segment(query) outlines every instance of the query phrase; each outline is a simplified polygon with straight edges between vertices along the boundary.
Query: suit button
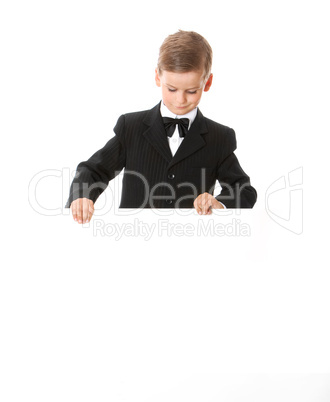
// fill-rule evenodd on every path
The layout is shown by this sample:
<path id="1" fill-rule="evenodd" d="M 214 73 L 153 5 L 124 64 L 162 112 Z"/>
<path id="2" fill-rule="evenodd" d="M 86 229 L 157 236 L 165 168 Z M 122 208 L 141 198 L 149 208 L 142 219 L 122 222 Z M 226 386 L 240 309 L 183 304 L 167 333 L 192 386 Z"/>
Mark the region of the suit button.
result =
<path id="1" fill-rule="evenodd" d="M 167 205 L 168 204 L 172 204 L 173 202 L 173 200 L 166 200 Z"/>
<path id="2" fill-rule="evenodd" d="M 173 178 L 174 180 L 175 176 L 174 174 L 170 174 L 169 173 L 168 178 L 172 180 Z"/>

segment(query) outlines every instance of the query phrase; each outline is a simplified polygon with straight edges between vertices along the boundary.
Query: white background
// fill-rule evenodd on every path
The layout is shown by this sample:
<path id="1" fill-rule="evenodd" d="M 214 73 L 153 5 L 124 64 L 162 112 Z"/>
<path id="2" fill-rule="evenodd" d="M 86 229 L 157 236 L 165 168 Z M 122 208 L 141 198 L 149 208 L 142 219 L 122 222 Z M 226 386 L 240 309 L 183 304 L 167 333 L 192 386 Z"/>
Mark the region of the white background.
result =
<path id="1" fill-rule="evenodd" d="M 0 69 L 2 258 L 0 276 L 0 401 L 248 401 L 330 401 L 329 261 L 328 256 L 329 220 L 326 210 L 328 198 L 327 138 L 329 134 L 329 22 L 325 1 L 211 1 L 207 2 L 95 1 L 14 1 L 0 2 Z M 176 211 L 167 216 L 158 211 L 138 211 L 128 216 L 117 209 L 119 177 L 97 201 L 95 217 L 89 225 L 79 226 L 63 207 L 69 193 L 70 176 L 78 164 L 106 144 L 121 113 L 152 108 L 161 98 L 153 79 L 159 47 L 166 36 L 180 29 L 196 31 L 206 37 L 214 50 L 213 85 L 199 105 L 204 115 L 235 129 L 238 143 L 237 156 L 259 194 L 254 210 L 218 212 L 207 218 Z M 198 228 L 209 223 L 209 228 L 225 225 L 226 233 L 201 233 Z M 156 229 L 149 240 L 133 225 L 137 223 Z M 229 229 L 238 224 L 249 228 L 250 236 Z M 268 196 L 276 180 L 284 189 Z M 96 221 L 103 225 L 103 230 L 95 231 Z M 290 200 L 290 186 L 297 184 Z"/>

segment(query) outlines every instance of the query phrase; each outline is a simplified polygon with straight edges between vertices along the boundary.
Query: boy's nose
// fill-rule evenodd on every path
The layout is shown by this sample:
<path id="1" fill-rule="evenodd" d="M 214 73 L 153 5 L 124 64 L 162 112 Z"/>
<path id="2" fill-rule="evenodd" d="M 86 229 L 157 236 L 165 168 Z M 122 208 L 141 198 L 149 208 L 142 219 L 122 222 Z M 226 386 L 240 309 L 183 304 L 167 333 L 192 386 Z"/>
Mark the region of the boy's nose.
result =
<path id="1" fill-rule="evenodd" d="M 178 106 L 185 105 L 186 100 L 185 95 L 186 94 L 182 93 L 178 92 L 177 95 L 177 100 Z"/>

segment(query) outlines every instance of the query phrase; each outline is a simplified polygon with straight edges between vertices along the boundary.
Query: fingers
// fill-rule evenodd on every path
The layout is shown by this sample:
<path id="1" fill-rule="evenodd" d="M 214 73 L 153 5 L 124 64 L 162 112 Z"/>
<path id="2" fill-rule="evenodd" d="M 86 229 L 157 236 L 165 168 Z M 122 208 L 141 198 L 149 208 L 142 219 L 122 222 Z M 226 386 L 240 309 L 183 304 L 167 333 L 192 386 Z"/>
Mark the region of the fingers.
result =
<path id="1" fill-rule="evenodd" d="M 212 214 L 212 199 L 214 198 L 211 194 L 207 193 L 203 193 L 196 198 L 194 202 L 194 206 L 199 215 L 208 215 Z"/>
<path id="2" fill-rule="evenodd" d="M 88 223 L 90 221 L 93 215 L 94 211 L 94 204 L 92 200 L 89 200 L 89 211 L 87 219 Z"/>
<path id="3" fill-rule="evenodd" d="M 74 221 L 77 221 L 77 201 L 79 200 L 76 200 L 72 202 L 70 206 L 70 207 Z"/>
<path id="4" fill-rule="evenodd" d="M 94 205 L 93 201 L 86 198 L 79 198 L 72 202 L 70 207 L 72 212 L 73 219 L 79 223 L 80 224 L 88 223 L 91 219 L 94 212 Z"/>

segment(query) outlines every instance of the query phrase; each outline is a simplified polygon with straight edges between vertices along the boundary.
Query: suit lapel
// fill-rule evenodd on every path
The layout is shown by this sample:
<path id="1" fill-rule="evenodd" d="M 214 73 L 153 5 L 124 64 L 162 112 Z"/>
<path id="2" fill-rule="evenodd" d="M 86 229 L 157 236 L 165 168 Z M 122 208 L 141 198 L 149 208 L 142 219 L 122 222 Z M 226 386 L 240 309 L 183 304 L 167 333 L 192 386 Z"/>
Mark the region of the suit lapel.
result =
<path id="1" fill-rule="evenodd" d="M 160 103 L 149 111 L 144 121 L 144 122 L 148 127 L 143 134 L 144 136 L 149 142 L 169 164 L 169 168 L 176 164 L 198 150 L 203 147 L 206 143 L 202 135 L 208 132 L 204 117 L 203 116 L 199 109 L 198 109 L 196 117 L 184 140 L 173 157 L 171 152 L 160 112 Z"/>
<path id="2" fill-rule="evenodd" d="M 167 162 L 170 162 L 172 158 L 171 150 L 170 149 L 167 138 L 166 133 L 160 112 L 160 103 L 151 109 L 144 120 L 144 123 L 148 126 L 147 130 L 143 133 L 144 136 L 157 151 L 164 157 Z"/>
<path id="3" fill-rule="evenodd" d="M 187 134 L 185 138 L 179 147 L 177 151 L 171 160 L 169 168 L 176 164 L 198 150 L 203 147 L 206 143 L 202 135 L 208 132 L 204 117 L 203 116 L 199 109 L 198 109 L 196 117 Z"/>

